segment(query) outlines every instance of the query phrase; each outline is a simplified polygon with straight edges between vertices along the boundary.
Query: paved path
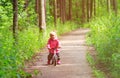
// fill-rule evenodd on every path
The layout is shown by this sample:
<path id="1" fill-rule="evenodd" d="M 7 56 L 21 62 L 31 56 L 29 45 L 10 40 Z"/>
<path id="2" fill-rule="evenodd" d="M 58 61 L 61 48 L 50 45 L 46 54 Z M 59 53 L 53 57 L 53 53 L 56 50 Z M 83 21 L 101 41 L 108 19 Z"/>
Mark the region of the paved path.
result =
<path id="1" fill-rule="evenodd" d="M 89 65 L 86 59 L 87 47 L 85 41 L 86 33 L 89 32 L 89 29 L 80 29 L 76 30 L 72 32 L 65 34 L 60 37 L 61 45 L 62 43 L 61 54 L 61 63 L 63 64 L 55 66 L 51 65 L 45 65 L 47 61 L 47 55 L 48 53 L 46 48 L 43 53 L 41 55 L 41 60 L 36 62 L 36 65 L 32 66 L 29 69 L 28 67 L 29 71 L 31 69 L 38 69 L 42 72 L 40 73 L 36 76 L 33 78 L 94 78 L 92 72 L 92 70 Z"/>

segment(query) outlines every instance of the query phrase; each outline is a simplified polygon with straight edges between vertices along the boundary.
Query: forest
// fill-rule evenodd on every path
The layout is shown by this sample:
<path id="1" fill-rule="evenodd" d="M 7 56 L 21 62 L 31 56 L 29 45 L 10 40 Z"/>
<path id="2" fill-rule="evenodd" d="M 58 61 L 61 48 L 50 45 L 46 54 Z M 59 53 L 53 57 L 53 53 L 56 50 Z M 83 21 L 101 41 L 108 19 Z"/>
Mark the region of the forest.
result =
<path id="1" fill-rule="evenodd" d="M 25 61 L 32 59 L 32 56 L 39 52 L 42 48 L 46 46 L 46 43 L 49 36 L 49 32 L 53 30 L 55 30 L 59 36 L 62 34 L 72 31 L 79 28 L 89 28 L 91 31 L 88 35 L 87 41 L 89 46 L 90 45 L 94 46 L 97 52 L 97 57 L 95 63 L 91 65 L 95 65 L 101 63 L 103 64 L 110 76 L 109 78 L 119 78 L 120 76 L 119 71 L 120 73 L 120 0 L 0 0 L 0 78 L 27 78 L 28 73 L 26 73 L 23 69 L 25 66 Z M 97 78 L 106 78 L 99 75 L 98 74 Z M 92 60 L 91 63 L 93 63 Z"/>

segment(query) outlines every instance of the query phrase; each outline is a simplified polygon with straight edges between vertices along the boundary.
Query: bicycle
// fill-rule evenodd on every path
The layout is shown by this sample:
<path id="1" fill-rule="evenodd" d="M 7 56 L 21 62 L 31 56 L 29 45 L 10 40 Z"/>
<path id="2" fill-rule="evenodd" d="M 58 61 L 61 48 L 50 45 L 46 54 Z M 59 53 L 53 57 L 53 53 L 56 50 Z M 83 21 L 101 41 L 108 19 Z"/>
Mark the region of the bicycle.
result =
<path id="1" fill-rule="evenodd" d="M 57 64 L 57 56 L 54 48 L 54 53 L 52 57 L 52 63 L 55 67 Z"/>

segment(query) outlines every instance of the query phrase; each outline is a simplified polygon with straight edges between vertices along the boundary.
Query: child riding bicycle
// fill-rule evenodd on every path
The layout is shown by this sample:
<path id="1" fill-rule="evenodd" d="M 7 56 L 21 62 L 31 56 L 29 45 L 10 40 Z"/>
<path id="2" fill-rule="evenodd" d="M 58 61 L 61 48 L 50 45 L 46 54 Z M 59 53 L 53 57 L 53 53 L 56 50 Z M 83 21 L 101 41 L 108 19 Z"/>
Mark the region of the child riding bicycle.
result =
<path id="1" fill-rule="evenodd" d="M 51 64 L 51 60 L 54 54 L 55 51 L 56 54 L 58 59 L 57 60 L 57 64 L 61 64 L 60 59 L 60 55 L 59 54 L 61 46 L 60 47 L 60 42 L 57 37 L 56 33 L 52 31 L 51 33 L 50 31 L 50 38 L 48 40 L 47 47 L 49 51 L 47 64 L 49 64 L 47 65 Z"/>

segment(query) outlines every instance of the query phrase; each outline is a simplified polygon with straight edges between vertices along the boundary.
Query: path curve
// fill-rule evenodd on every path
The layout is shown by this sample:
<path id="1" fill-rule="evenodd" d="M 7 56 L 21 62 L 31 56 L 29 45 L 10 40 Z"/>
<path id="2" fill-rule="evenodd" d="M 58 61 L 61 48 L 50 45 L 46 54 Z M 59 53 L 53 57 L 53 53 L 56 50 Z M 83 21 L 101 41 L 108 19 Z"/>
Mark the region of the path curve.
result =
<path id="1" fill-rule="evenodd" d="M 92 72 L 92 70 L 88 63 L 86 59 L 87 49 L 87 47 L 85 41 L 86 37 L 86 33 L 89 32 L 89 29 L 80 29 L 73 31 L 69 33 L 65 34 L 60 37 L 61 44 L 62 46 L 61 51 L 60 55 L 61 53 L 61 63 L 63 64 L 55 66 L 49 65 L 50 66 L 46 65 L 45 65 L 47 61 L 47 56 L 48 54 L 47 49 L 43 50 L 44 52 L 40 54 L 41 60 L 40 60 L 36 62 L 36 65 L 30 66 L 30 67 L 26 69 L 29 70 L 37 69 L 41 71 L 41 73 L 40 73 L 36 76 L 33 78 L 94 78 Z"/>

